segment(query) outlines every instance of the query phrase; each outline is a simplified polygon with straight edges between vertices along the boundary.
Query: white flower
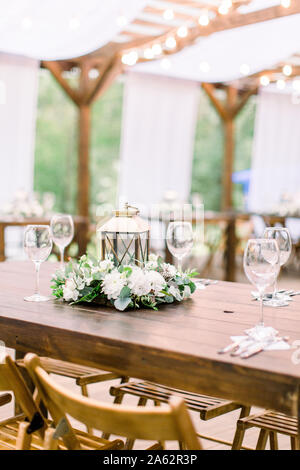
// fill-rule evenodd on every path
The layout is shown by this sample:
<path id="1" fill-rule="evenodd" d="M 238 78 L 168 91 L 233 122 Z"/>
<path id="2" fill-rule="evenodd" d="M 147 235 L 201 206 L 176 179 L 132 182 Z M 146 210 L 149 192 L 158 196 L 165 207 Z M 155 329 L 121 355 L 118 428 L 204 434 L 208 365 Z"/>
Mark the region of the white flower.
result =
<path id="1" fill-rule="evenodd" d="M 181 301 L 182 299 L 179 289 L 174 286 L 170 286 L 169 288 L 169 292 L 177 301 Z"/>
<path id="2" fill-rule="evenodd" d="M 133 295 L 140 296 L 146 295 L 150 292 L 151 288 L 150 282 L 146 275 L 145 274 L 142 269 L 138 268 L 133 270 L 129 278 L 128 283 L 129 288 L 130 288 Z"/>
<path id="3" fill-rule="evenodd" d="M 177 271 L 176 267 L 168 263 L 163 263 L 161 266 L 161 271 L 160 271 L 163 277 L 168 281 L 175 277 L 177 272 Z"/>
<path id="4" fill-rule="evenodd" d="M 146 274 L 147 279 L 150 284 L 150 288 L 154 293 L 154 295 L 159 296 L 165 295 L 161 293 L 161 290 L 165 287 L 166 283 L 165 279 L 156 271 L 146 271 L 145 276 Z"/>
<path id="5" fill-rule="evenodd" d="M 78 299 L 79 295 L 76 284 L 73 279 L 67 279 L 65 284 L 63 287 L 63 297 L 65 301 L 71 301 L 71 300 L 75 301 Z"/>
<path id="6" fill-rule="evenodd" d="M 154 254 L 150 254 L 149 257 L 149 261 L 157 261 L 158 257 L 158 256 Z"/>
<path id="7" fill-rule="evenodd" d="M 157 261 L 149 261 L 145 263 L 145 269 L 148 270 L 153 270 L 157 269 L 158 265 Z"/>
<path id="8" fill-rule="evenodd" d="M 126 284 L 126 277 L 125 277 L 120 273 L 116 270 L 112 272 L 105 275 L 103 282 L 102 291 L 108 298 L 109 299 L 117 299 L 119 296 L 122 289 Z"/>
<path id="9" fill-rule="evenodd" d="M 99 262 L 99 271 L 97 272 L 104 272 L 112 270 L 114 267 L 114 265 L 111 259 L 108 258 L 104 260 Z"/>

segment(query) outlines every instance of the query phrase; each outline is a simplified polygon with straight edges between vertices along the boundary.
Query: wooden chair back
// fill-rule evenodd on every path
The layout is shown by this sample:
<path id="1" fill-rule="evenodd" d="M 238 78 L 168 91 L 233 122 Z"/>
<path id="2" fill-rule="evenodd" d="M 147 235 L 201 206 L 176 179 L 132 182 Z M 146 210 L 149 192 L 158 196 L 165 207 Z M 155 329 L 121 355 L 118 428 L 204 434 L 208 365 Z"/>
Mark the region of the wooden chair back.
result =
<path id="1" fill-rule="evenodd" d="M 40 424 L 37 431 L 41 437 L 43 437 L 46 424 L 38 406 L 33 397 L 26 384 L 20 371 L 10 356 L 6 356 L 4 362 L 0 364 L 0 391 L 13 392 L 16 401 L 20 407 L 24 415 L 30 423 L 34 419 L 38 420 L 41 424 L 44 420 L 44 425 Z"/>
<path id="2" fill-rule="evenodd" d="M 71 392 L 55 382 L 41 366 L 38 356 L 28 353 L 25 358 L 25 365 L 40 394 L 43 401 L 50 413 L 56 426 L 64 428 L 63 440 L 68 449 L 79 449 L 81 446 L 66 416 L 66 414 L 90 427 L 106 433 L 124 436 L 131 439 L 136 439 L 162 441 L 174 440 L 183 442 L 186 448 L 192 450 L 202 449 L 189 414 L 183 400 L 177 397 L 172 399 L 169 404 L 161 407 L 137 407 L 103 403 Z"/>

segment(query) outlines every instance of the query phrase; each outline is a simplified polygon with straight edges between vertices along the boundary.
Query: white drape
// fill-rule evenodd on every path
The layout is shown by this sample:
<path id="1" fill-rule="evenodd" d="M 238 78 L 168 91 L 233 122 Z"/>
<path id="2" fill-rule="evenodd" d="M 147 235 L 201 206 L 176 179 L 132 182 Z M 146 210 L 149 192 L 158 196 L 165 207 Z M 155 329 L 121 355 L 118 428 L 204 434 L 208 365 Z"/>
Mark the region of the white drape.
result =
<path id="1" fill-rule="evenodd" d="M 255 211 L 270 211 L 280 200 L 282 193 L 299 193 L 300 183 L 300 134 L 299 130 L 300 114 L 300 105 L 294 103 L 290 89 L 280 92 L 272 86 L 260 90 L 256 115 L 250 188 L 249 189 L 249 209 Z"/>
<path id="2" fill-rule="evenodd" d="M 119 186 L 119 197 L 137 205 L 149 208 L 151 204 L 159 203 L 163 197 L 165 190 L 173 190 L 177 192 L 180 199 L 185 201 L 189 195 L 190 190 L 194 137 L 198 106 L 199 88 L 196 83 L 159 77 L 145 76 L 131 72 L 126 77 L 123 110 L 123 122 L 121 144 L 121 162 Z"/>
<path id="3" fill-rule="evenodd" d="M 0 163 L 1 173 L 0 196 L 0 209 L 6 202 L 10 202 L 16 191 L 20 189 L 31 191 L 33 187 L 33 171 L 35 127 L 36 109 L 38 82 L 38 73 L 39 65 L 38 61 L 11 55 L 0 54 Z"/>
<path id="4" fill-rule="evenodd" d="M 131 21 L 145 5 L 146 0 L 46 0 L 9 0 L 1 2 L 0 33 L 0 51 L 23 55 L 40 59 L 54 60 L 75 57 L 86 54 L 101 47 L 110 41 L 124 28 L 124 24 L 120 21 L 120 17 L 127 22 Z"/>

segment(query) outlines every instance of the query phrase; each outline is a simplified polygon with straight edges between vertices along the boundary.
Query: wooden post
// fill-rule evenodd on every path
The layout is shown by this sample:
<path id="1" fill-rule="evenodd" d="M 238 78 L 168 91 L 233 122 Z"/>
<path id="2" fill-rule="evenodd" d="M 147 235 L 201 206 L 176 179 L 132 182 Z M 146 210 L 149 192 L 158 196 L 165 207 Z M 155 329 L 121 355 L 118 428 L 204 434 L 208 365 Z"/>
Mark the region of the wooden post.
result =
<path id="1" fill-rule="evenodd" d="M 79 106 L 79 134 L 78 157 L 78 167 L 77 171 L 78 175 L 78 214 L 85 217 L 89 217 L 89 188 L 90 184 L 89 167 L 89 153 L 90 131 L 90 117 L 91 111 L 89 105 L 81 104 Z"/>
<path id="2" fill-rule="evenodd" d="M 226 113 L 225 119 L 222 119 L 224 131 L 224 150 L 222 186 L 223 186 L 222 205 L 222 210 L 228 210 L 232 209 L 233 199 L 232 191 L 233 189 L 232 180 L 232 176 L 234 164 L 235 137 L 234 132 L 234 117 L 230 111 Z M 229 85 L 226 89 L 227 97 L 227 109 L 230 110 L 235 106 L 237 90 Z"/>

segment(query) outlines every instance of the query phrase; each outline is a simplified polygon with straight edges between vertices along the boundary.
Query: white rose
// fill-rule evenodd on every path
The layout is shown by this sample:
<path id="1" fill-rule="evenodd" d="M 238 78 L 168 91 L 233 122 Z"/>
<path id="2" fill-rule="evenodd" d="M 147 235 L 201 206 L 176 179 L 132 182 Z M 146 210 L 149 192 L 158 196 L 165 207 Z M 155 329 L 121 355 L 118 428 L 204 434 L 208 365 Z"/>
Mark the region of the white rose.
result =
<path id="1" fill-rule="evenodd" d="M 150 288 L 154 293 L 154 295 L 158 296 L 162 296 L 165 295 L 161 293 L 161 290 L 165 287 L 166 283 L 165 279 L 156 271 L 147 271 L 145 274 L 149 283 L 150 283 Z"/>
<path id="2" fill-rule="evenodd" d="M 100 261 L 99 266 L 99 272 L 103 272 L 111 270 L 114 268 L 114 265 L 111 259 L 106 259 L 102 261 Z"/>
<path id="3" fill-rule="evenodd" d="M 106 296 L 107 294 L 108 299 L 117 299 L 119 296 L 122 289 L 126 284 L 126 277 L 122 276 L 122 274 L 117 271 L 113 271 L 113 272 L 106 274 L 103 281 L 102 291 Z"/>
<path id="4" fill-rule="evenodd" d="M 157 261 L 149 261 L 145 263 L 145 269 L 149 270 L 153 270 L 157 269 L 158 265 Z"/>
<path id="5" fill-rule="evenodd" d="M 149 257 L 149 261 L 157 261 L 158 257 L 158 256 L 154 254 L 150 254 Z"/>
<path id="6" fill-rule="evenodd" d="M 168 263 L 163 263 L 161 266 L 161 273 L 164 278 L 168 281 L 176 276 L 177 271 L 176 267 Z"/>
<path id="7" fill-rule="evenodd" d="M 72 278 L 68 278 L 65 283 L 65 287 L 66 289 L 71 291 L 75 290 L 77 286 L 74 279 Z"/>
<path id="8" fill-rule="evenodd" d="M 134 295 L 139 296 L 146 295 L 150 292 L 151 288 L 150 282 L 145 274 L 142 269 L 138 268 L 134 269 L 128 280 L 128 285 Z"/>
<path id="9" fill-rule="evenodd" d="M 65 285 L 63 288 L 63 297 L 65 301 L 71 301 L 71 300 L 75 301 L 78 299 L 79 295 L 79 294 L 78 290 L 74 289 L 70 289 Z"/>

